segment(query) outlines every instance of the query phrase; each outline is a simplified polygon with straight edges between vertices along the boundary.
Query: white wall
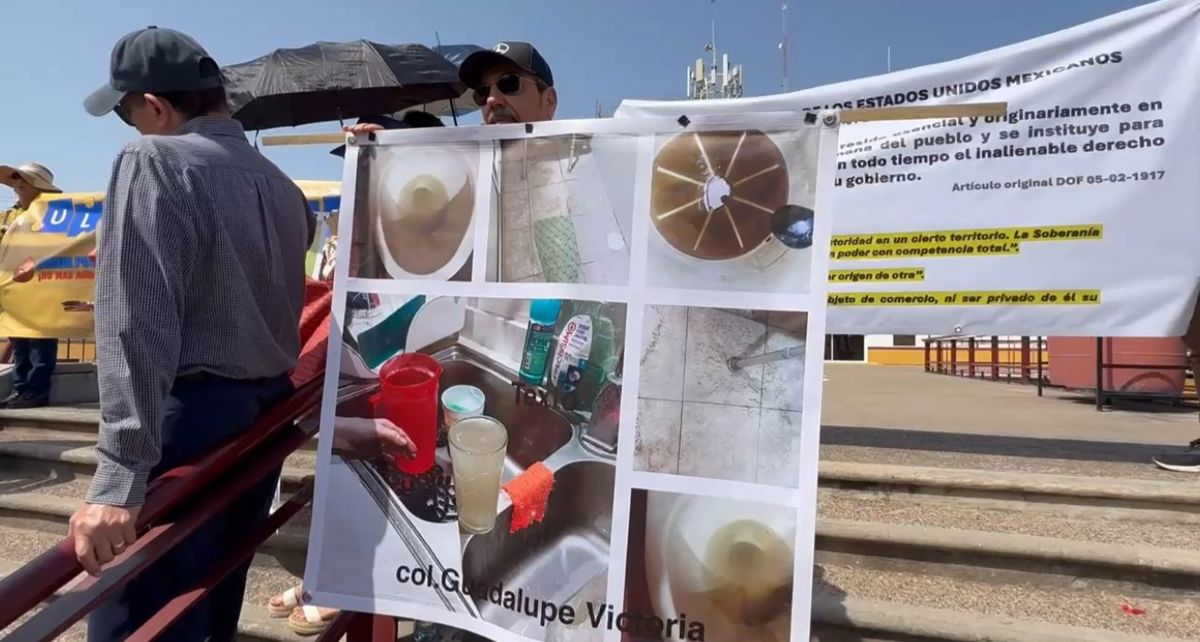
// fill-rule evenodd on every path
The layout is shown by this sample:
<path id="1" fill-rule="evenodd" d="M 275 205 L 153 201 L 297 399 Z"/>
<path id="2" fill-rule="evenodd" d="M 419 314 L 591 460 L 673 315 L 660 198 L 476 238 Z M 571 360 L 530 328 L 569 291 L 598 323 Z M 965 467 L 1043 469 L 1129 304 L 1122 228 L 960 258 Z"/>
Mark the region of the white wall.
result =
<path id="1" fill-rule="evenodd" d="M 515 371 L 519 365 L 524 346 L 524 341 L 529 319 L 529 300 L 493 299 L 470 299 L 467 306 L 465 326 L 460 338 L 470 346 L 498 360 Z"/>

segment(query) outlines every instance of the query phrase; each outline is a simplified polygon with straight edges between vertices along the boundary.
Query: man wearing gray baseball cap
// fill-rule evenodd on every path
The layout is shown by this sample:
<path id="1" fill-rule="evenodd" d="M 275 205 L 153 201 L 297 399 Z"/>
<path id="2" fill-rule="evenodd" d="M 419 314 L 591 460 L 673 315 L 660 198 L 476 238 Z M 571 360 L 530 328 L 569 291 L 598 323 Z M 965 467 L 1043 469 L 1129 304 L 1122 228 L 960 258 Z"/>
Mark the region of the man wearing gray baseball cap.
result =
<path id="1" fill-rule="evenodd" d="M 143 135 L 125 146 L 115 160 L 98 231 L 95 318 L 101 417 L 96 470 L 85 505 L 69 520 L 77 558 L 93 576 L 135 541 L 137 521 L 148 483 L 164 472 L 207 455 L 247 430 L 266 410 L 294 392 L 288 376 L 300 351 L 299 320 L 305 293 L 304 257 L 314 235 L 314 222 L 299 187 L 248 143 L 242 126 L 230 117 L 218 65 L 195 40 L 174 30 L 152 27 L 123 36 L 112 51 L 109 81 L 85 100 L 85 109 L 95 117 L 114 112 Z M 278 476 L 278 468 L 99 606 L 89 618 L 89 640 L 124 640 L 170 600 L 190 589 L 239 544 L 244 533 L 266 518 Z M 249 563 L 234 570 L 163 634 L 169 640 L 232 640 L 236 634 Z"/>

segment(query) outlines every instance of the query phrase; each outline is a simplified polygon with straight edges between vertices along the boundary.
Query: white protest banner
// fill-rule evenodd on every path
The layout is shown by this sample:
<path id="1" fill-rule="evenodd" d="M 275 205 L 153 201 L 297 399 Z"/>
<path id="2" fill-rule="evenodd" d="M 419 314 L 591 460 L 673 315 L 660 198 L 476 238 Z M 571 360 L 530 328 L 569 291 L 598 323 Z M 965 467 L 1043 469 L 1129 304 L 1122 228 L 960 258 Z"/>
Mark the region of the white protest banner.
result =
<path id="1" fill-rule="evenodd" d="M 839 121 L 793 113 L 712 118 L 600 120 L 382 132 L 347 149 L 339 225 L 332 332 L 323 403 L 314 513 L 304 585 L 316 604 L 446 625 L 497 641 L 620 640 L 624 636 L 670 640 L 808 639 L 810 618 L 822 364 L 821 343 L 824 327 L 830 229 L 811 213 L 830 208 Z"/>
<path id="2" fill-rule="evenodd" d="M 1200 157 L 1195 148 L 1199 135 L 1200 1 L 1166 0 L 1100 19 L 1061 32 L 954 61 L 780 95 L 744 99 L 679 102 L 625 101 L 616 116 L 641 117 L 987 102 L 1007 102 L 1007 118 L 847 124 L 841 136 L 829 292 L 829 331 L 839 333 L 1094 335 L 1105 336 L 1180 336 L 1189 319 L 1200 279 Z"/>

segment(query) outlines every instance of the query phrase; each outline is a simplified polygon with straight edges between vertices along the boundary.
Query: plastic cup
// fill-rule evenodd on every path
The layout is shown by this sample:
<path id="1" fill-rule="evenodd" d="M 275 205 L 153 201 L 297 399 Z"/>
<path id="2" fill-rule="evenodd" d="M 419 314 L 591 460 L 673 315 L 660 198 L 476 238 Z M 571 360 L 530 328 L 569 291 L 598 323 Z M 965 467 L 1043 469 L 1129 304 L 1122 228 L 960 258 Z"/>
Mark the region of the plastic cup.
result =
<path id="1" fill-rule="evenodd" d="M 416 448 L 416 457 L 395 456 L 394 461 L 401 471 L 410 474 L 421 474 L 433 467 L 435 461 L 438 423 L 437 418 L 438 390 L 442 369 L 436 360 L 427 355 L 419 353 L 400 354 L 386 363 L 380 370 L 380 392 L 373 399 L 376 416 L 386 418 L 406 432 Z"/>
<path id="2" fill-rule="evenodd" d="M 507 432 L 502 423 L 490 417 L 476 416 L 461 419 L 451 426 L 448 439 L 452 466 L 459 525 L 463 532 L 478 534 L 490 532 L 495 526 L 500 488 L 500 481 L 508 439 Z"/>
<path id="3" fill-rule="evenodd" d="M 464 418 L 483 415 L 486 400 L 485 395 L 479 388 L 468 385 L 457 385 L 444 390 L 441 395 L 441 401 L 444 417 L 444 422 L 447 427 L 452 426 L 459 420 Z"/>

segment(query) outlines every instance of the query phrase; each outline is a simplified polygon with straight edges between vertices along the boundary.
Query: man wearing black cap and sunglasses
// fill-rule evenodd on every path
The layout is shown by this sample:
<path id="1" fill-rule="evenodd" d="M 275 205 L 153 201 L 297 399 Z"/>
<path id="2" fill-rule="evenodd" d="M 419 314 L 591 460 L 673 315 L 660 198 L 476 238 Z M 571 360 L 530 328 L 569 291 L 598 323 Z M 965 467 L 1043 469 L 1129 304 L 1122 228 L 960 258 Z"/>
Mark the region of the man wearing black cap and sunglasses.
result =
<path id="1" fill-rule="evenodd" d="M 92 575 L 135 542 L 137 521 L 150 479 L 212 452 L 249 428 L 268 408 L 293 393 L 289 377 L 300 349 L 298 324 L 305 293 L 304 262 L 314 231 L 313 217 L 298 186 L 247 142 L 242 126 L 229 115 L 218 65 L 195 40 L 174 30 L 151 27 L 124 36 L 112 50 L 109 82 L 85 100 L 86 111 L 97 117 L 113 111 L 144 135 L 124 147 L 115 161 L 98 230 L 95 317 L 101 416 L 96 470 L 85 505 L 69 520 L 77 556 Z M 267 513 L 279 472 L 277 468 L 98 607 L 89 618 L 89 640 L 124 640 L 165 604 L 208 574 Z M 232 640 L 236 633 L 249 563 L 235 569 L 162 636 L 172 640 Z"/>
<path id="2" fill-rule="evenodd" d="M 556 111 L 558 99 L 550 66 L 534 46 L 526 42 L 509 41 L 499 43 L 491 50 L 478 51 L 468 56 L 460 67 L 460 78 L 473 92 L 473 98 L 482 110 L 484 124 L 519 123 L 552 120 Z"/>

